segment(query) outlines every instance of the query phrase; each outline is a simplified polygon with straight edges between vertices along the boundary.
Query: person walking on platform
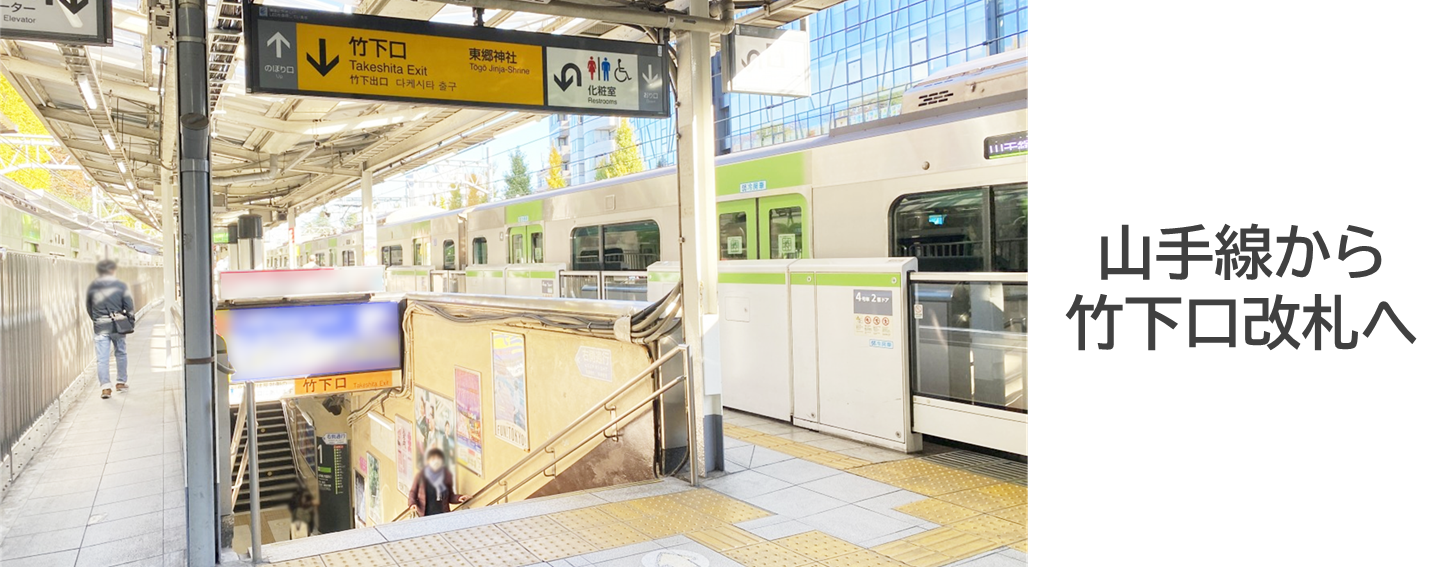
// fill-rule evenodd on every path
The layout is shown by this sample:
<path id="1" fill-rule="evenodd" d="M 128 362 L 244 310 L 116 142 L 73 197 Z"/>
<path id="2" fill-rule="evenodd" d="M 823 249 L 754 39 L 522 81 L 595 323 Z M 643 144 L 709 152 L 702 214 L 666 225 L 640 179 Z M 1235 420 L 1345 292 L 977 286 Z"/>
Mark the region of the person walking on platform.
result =
<path id="1" fill-rule="evenodd" d="M 465 495 L 456 495 L 453 490 L 453 477 L 445 467 L 445 456 L 442 450 L 436 447 L 430 449 L 426 454 L 426 467 L 417 474 L 409 493 L 409 504 L 413 512 L 420 517 L 450 512 L 450 504 L 461 504 L 469 498 Z"/>
<path id="2" fill-rule="evenodd" d="M 98 380 L 102 391 L 101 398 L 108 399 L 112 392 L 109 373 L 110 359 L 114 350 L 117 367 L 116 391 L 120 393 L 128 390 L 126 336 L 135 330 L 133 298 L 127 284 L 116 278 L 117 262 L 105 258 L 96 264 L 98 276 L 89 286 L 86 296 L 87 312 L 93 323 L 94 339 L 96 351 Z"/>

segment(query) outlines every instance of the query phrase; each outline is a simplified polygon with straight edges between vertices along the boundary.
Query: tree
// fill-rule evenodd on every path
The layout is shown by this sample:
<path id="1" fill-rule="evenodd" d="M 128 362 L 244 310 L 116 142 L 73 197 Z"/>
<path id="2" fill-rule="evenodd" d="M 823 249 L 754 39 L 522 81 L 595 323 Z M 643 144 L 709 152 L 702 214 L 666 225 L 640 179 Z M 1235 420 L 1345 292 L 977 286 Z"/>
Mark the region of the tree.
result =
<path id="1" fill-rule="evenodd" d="M 645 170 L 645 165 L 640 150 L 634 139 L 634 132 L 629 120 L 622 120 L 615 131 L 614 136 L 614 149 L 603 164 L 598 164 L 596 179 L 600 180 L 619 177 Z"/>
<path id="2" fill-rule="evenodd" d="M 456 184 L 449 193 L 447 210 L 455 210 L 464 207 L 464 196 L 460 187 Z"/>
<path id="3" fill-rule="evenodd" d="M 506 190 L 505 197 L 510 198 L 525 196 L 531 194 L 531 182 L 525 155 L 517 148 L 510 156 L 511 163 L 510 171 L 505 177 Z"/>
<path id="4" fill-rule="evenodd" d="M 568 183 L 564 175 L 564 170 L 563 159 L 558 149 L 553 144 L 550 149 L 547 179 L 547 184 L 550 189 L 559 189 L 567 186 Z"/>
<path id="5" fill-rule="evenodd" d="M 490 197 L 488 183 L 488 179 L 483 180 L 475 174 L 471 173 L 462 182 L 468 187 L 466 201 L 467 206 L 472 206 L 490 202 Z"/>

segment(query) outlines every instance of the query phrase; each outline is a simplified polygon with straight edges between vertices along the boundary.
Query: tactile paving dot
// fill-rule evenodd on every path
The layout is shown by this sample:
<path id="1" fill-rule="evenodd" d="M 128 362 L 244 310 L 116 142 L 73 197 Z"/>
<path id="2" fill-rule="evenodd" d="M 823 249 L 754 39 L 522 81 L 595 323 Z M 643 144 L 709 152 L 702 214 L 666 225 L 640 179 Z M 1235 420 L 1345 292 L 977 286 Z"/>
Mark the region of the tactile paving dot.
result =
<path id="1" fill-rule="evenodd" d="M 616 518 L 597 507 L 590 507 L 547 515 L 563 526 L 574 531 L 590 527 L 616 522 Z"/>
<path id="2" fill-rule="evenodd" d="M 1004 545 L 1027 538 L 1027 529 L 1025 525 L 1019 524 L 989 515 L 982 515 L 954 524 L 951 528 Z"/>
<path id="3" fill-rule="evenodd" d="M 793 443 L 791 440 L 773 435 L 768 435 L 764 435 L 751 437 L 742 440 L 755 445 L 771 448 L 786 445 Z"/>
<path id="4" fill-rule="evenodd" d="M 463 554 L 475 567 L 520 567 L 542 562 L 518 543 L 508 543 L 464 552 Z"/>
<path id="5" fill-rule="evenodd" d="M 1012 548 L 1020 551 L 1024 553 L 1028 553 L 1028 539 L 1016 543 L 1010 546 Z"/>
<path id="6" fill-rule="evenodd" d="M 600 506 L 597 508 L 619 520 L 634 520 L 648 516 L 642 509 L 635 506 L 628 502 L 617 502 Z"/>
<path id="7" fill-rule="evenodd" d="M 894 508 L 894 510 L 942 525 L 955 523 L 979 515 L 979 512 L 941 500 L 932 498 L 913 502 Z"/>
<path id="8" fill-rule="evenodd" d="M 898 481 L 932 473 L 944 468 L 918 459 L 904 459 L 858 467 L 853 471 L 857 475 L 892 484 Z"/>
<path id="9" fill-rule="evenodd" d="M 589 553 L 597 550 L 597 548 L 575 533 L 563 532 L 538 538 L 522 541 L 521 544 L 534 555 L 544 561 L 549 561 Z"/>
<path id="10" fill-rule="evenodd" d="M 746 503 L 725 498 L 720 501 L 705 502 L 691 507 L 697 512 L 726 523 L 734 524 L 770 516 L 771 513 Z"/>
<path id="11" fill-rule="evenodd" d="M 650 537 L 620 522 L 612 522 L 610 523 L 572 530 L 578 535 L 599 549 L 609 549 L 639 543 L 650 540 Z"/>
<path id="12" fill-rule="evenodd" d="M 1020 505 L 1025 503 L 1024 499 L 1020 498 L 990 495 L 978 490 L 972 489 L 938 495 L 937 498 L 960 506 L 981 512 L 989 512 Z"/>
<path id="13" fill-rule="evenodd" d="M 397 564 L 382 545 L 376 545 L 332 553 L 321 556 L 324 564 L 328 567 L 364 567 L 393 566 Z"/>
<path id="14" fill-rule="evenodd" d="M 926 474 L 901 480 L 896 484 L 903 488 L 925 495 L 933 496 L 999 484 L 999 480 L 989 477 L 946 467 L 938 467 L 939 469 Z"/>
<path id="15" fill-rule="evenodd" d="M 431 535 L 422 537 L 385 543 L 384 546 L 392 557 L 399 562 L 414 561 L 454 553 L 458 551 L 441 535 Z"/>
<path id="16" fill-rule="evenodd" d="M 1009 521 L 1019 524 L 1023 526 L 1028 526 L 1028 505 L 1021 505 L 992 512 L 991 515 Z"/>
<path id="17" fill-rule="evenodd" d="M 399 567 L 474 567 L 462 554 L 458 553 L 443 555 L 410 562 L 401 563 Z"/>
<path id="18" fill-rule="evenodd" d="M 915 567 L 937 567 L 954 560 L 949 556 L 903 540 L 899 540 L 874 547 L 873 550 L 896 561 Z"/>
<path id="19" fill-rule="evenodd" d="M 763 432 L 741 426 L 728 424 L 724 424 L 723 428 L 725 434 L 738 439 L 745 439 L 749 437 L 753 437 L 765 435 Z"/>
<path id="20" fill-rule="evenodd" d="M 726 551 L 722 554 L 747 567 L 796 567 L 812 563 L 811 559 L 803 555 L 787 549 L 772 542 L 764 542 Z"/>
<path id="21" fill-rule="evenodd" d="M 686 534 L 688 538 L 692 539 L 715 551 L 721 552 L 732 549 L 763 542 L 763 538 L 735 526 L 725 524 Z"/>
<path id="22" fill-rule="evenodd" d="M 858 546 L 818 531 L 812 531 L 776 540 L 776 544 L 815 560 L 822 560 L 840 556 L 864 550 Z"/>
<path id="23" fill-rule="evenodd" d="M 485 525 L 441 534 L 451 545 L 462 551 L 504 544 L 514 542 L 509 536 L 495 526 Z"/>
<path id="24" fill-rule="evenodd" d="M 874 551 L 866 550 L 823 560 L 820 563 L 829 567 L 905 567 L 901 563 Z"/>
<path id="25" fill-rule="evenodd" d="M 827 450 L 797 442 L 781 445 L 774 448 L 776 451 L 797 457 L 805 457 L 816 454 L 827 452 Z"/>
<path id="26" fill-rule="evenodd" d="M 707 528 L 722 523 L 710 517 L 692 512 L 662 516 L 650 516 L 624 521 L 627 525 L 655 539 L 682 534 Z"/>
<path id="27" fill-rule="evenodd" d="M 872 464 L 870 461 L 833 452 L 824 452 L 807 455 L 801 458 L 809 461 L 841 470 L 848 470 Z"/>
<path id="28" fill-rule="evenodd" d="M 517 541 L 522 541 L 562 533 L 567 531 L 563 526 L 546 516 L 537 516 L 528 518 L 495 524 L 503 531 Z"/>

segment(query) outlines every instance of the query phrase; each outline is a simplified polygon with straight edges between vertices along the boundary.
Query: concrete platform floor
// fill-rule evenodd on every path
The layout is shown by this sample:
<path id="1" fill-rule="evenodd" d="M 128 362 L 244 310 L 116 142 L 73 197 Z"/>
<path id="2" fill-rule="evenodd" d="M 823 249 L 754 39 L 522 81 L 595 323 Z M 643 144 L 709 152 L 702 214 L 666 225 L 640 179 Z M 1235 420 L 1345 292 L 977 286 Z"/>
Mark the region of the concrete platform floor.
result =
<path id="1" fill-rule="evenodd" d="M 321 567 L 389 566 L 540 567 L 945 567 L 1024 567 L 1027 561 L 1027 477 L 1025 464 L 935 446 L 921 454 L 906 455 L 820 434 L 755 416 L 731 412 L 725 416 L 727 473 L 703 480 L 698 489 L 675 479 L 461 511 L 265 546 L 264 557 L 274 565 Z"/>
<path id="2" fill-rule="evenodd" d="M 31 464 L 21 474 L 0 504 L 0 563 L 6 567 L 59 566 L 105 567 L 114 565 L 141 566 L 183 565 L 185 542 L 181 414 L 180 338 L 171 333 L 171 359 L 167 347 L 169 335 L 156 311 L 140 320 L 137 331 L 128 338 L 130 391 L 103 401 L 92 371 L 86 378 L 88 389 L 64 415 Z"/>

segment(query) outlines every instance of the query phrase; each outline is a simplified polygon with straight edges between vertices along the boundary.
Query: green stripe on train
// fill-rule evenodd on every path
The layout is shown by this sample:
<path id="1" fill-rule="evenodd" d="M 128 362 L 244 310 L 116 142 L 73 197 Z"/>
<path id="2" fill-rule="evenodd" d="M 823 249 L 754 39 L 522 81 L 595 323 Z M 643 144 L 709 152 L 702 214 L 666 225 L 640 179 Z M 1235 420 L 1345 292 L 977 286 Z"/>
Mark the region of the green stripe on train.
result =
<path id="1" fill-rule="evenodd" d="M 541 279 L 554 279 L 558 276 L 556 272 L 546 271 L 530 271 L 526 272 L 510 272 L 508 277 Z"/>
<path id="2" fill-rule="evenodd" d="M 503 276 L 503 271 L 486 270 L 466 270 L 466 277 L 494 277 L 498 278 Z"/>
<path id="3" fill-rule="evenodd" d="M 719 272 L 719 283 L 730 284 L 753 284 L 784 285 L 786 282 L 785 274 L 777 273 L 727 273 Z"/>
<path id="4" fill-rule="evenodd" d="M 853 286 L 851 287 L 899 287 L 903 275 L 896 273 L 796 273 L 786 280 L 784 274 L 770 273 L 719 273 L 719 282 L 729 284 L 759 284 L 782 285 L 788 280 L 794 285 Z"/>
<path id="5" fill-rule="evenodd" d="M 681 278 L 680 273 L 674 272 L 649 272 L 649 281 L 656 282 L 678 282 Z"/>

